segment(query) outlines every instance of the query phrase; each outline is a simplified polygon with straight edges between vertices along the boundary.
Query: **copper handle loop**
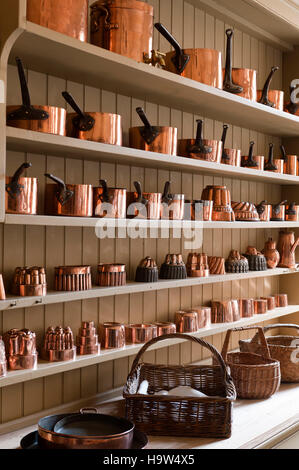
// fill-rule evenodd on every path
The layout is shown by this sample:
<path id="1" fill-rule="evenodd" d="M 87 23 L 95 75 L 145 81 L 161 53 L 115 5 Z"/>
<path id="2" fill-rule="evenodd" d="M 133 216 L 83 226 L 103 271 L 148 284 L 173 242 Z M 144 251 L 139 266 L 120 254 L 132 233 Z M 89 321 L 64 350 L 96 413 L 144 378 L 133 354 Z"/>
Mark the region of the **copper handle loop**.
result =
<path id="1" fill-rule="evenodd" d="M 94 414 L 98 414 L 98 410 L 95 408 L 91 407 L 88 407 L 80 409 L 80 414 L 83 415 Z"/>
<path id="2" fill-rule="evenodd" d="M 227 362 L 227 358 L 229 343 L 232 331 L 233 332 L 252 330 L 258 330 L 256 337 L 259 337 L 260 341 L 261 344 L 264 350 L 264 357 L 267 359 L 271 359 L 269 347 L 262 327 L 253 326 L 249 326 L 247 327 L 243 327 L 235 328 L 228 330 L 226 336 L 223 347 L 222 352 L 222 356 L 224 361 Z"/>
<path id="3" fill-rule="evenodd" d="M 91 6 L 91 32 L 94 33 L 99 31 L 99 19 L 103 14 L 105 17 L 104 19 L 105 29 L 109 29 L 110 28 L 110 24 L 109 19 L 110 13 L 108 9 L 102 5 L 98 5 L 94 6 Z"/>

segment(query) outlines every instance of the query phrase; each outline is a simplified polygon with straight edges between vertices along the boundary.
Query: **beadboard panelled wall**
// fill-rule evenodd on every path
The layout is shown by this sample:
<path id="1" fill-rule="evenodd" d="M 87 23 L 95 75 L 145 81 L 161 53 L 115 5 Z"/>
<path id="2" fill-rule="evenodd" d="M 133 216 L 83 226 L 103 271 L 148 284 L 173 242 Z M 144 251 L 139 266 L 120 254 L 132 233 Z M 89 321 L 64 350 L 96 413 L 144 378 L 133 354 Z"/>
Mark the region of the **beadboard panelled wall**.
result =
<path id="1" fill-rule="evenodd" d="M 0 329 L 3 333 L 11 328 L 29 328 L 37 332 L 39 345 L 47 326 L 70 325 L 76 335 L 82 320 L 130 322 L 134 323 L 172 320 L 177 310 L 207 303 L 212 299 L 244 297 L 275 293 L 279 288 L 279 282 L 275 277 L 206 286 L 96 299 L 10 311 L 0 312 Z M 0 230 L 2 248 L 0 263 L 7 287 L 16 266 L 46 265 L 50 289 L 53 282 L 53 268 L 58 265 L 90 264 L 95 268 L 98 262 L 124 262 L 132 279 L 137 265 L 144 256 L 153 256 L 160 265 L 167 253 L 187 253 L 182 240 L 175 239 L 119 240 L 98 240 L 92 228 L 74 228 L 2 226 Z M 209 184 L 226 184 L 232 192 L 233 200 L 259 202 L 264 199 L 274 203 L 280 199 L 280 191 L 278 186 L 229 179 L 110 164 L 59 158 L 54 155 L 36 155 L 7 152 L 7 174 L 11 175 L 25 159 L 34 165 L 30 173 L 40 180 L 39 210 L 42 214 L 45 181 L 44 172 L 50 172 L 70 183 L 88 183 L 97 185 L 100 177 L 108 179 L 108 184 L 133 190 L 133 182 L 139 179 L 143 184 L 146 191 L 161 191 L 166 180 L 171 180 L 173 192 L 183 193 L 189 198 L 200 198 L 203 188 Z M 4 424 L 13 420 L 114 389 L 124 384 L 133 358 L 125 358 L 114 362 L 73 371 L 1 389 L 0 423 Z M 178 126 L 179 137 L 188 138 L 194 136 L 196 116 L 176 109 L 176 100 L 173 96 L 173 109 L 102 90 L 100 82 L 97 89 L 30 71 L 30 64 L 25 64 L 29 69 L 27 73 L 33 103 L 66 106 L 60 92 L 67 89 L 85 110 L 117 113 L 123 116 L 124 145 L 128 145 L 128 128 L 140 124 L 135 111 L 136 106 L 144 106 L 153 124 Z M 225 53 L 225 29 L 231 26 L 181 0 L 155 0 L 150 2 L 155 8 L 156 21 L 161 21 L 186 48 L 200 47 L 215 48 Z M 271 67 L 282 63 L 281 52 L 236 29 L 234 47 L 234 66 L 254 68 L 259 71 L 258 85 L 261 89 Z M 228 256 L 231 249 L 245 250 L 248 244 L 263 248 L 265 240 L 274 231 L 253 230 L 208 230 L 204 231 L 203 250 L 208 254 Z M 268 144 L 273 141 L 278 149 L 279 139 L 234 126 L 229 130 L 228 147 L 242 148 L 243 154 L 247 154 L 250 140 L 255 140 L 258 154 L 263 155 L 268 152 Z M 147 353 L 147 360 L 159 363 L 188 363 L 206 357 L 207 353 L 187 344 Z M 21 100 L 16 68 L 9 66 L 7 104 L 19 104 Z M 205 137 L 220 139 L 223 122 L 205 119 Z M 155 47 L 165 52 L 169 50 L 169 44 L 155 32 Z M 220 349 L 223 340 L 221 335 L 209 339 Z M 275 88 L 281 88 L 281 77 L 279 73 L 275 77 Z M 237 334 L 231 346 L 236 346 L 238 338 Z"/>

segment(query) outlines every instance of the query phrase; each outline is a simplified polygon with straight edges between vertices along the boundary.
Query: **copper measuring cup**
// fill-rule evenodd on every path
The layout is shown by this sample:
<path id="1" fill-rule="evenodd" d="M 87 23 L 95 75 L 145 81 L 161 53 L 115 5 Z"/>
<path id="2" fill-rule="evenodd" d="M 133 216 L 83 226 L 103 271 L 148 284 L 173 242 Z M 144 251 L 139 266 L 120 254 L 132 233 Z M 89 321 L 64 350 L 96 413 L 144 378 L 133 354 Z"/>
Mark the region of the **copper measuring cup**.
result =
<path id="1" fill-rule="evenodd" d="M 166 182 L 165 184 L 164 191 L 162 197 L 162 202 L 161 219 L 170 220 L 183 220 L 184 216 L 184 206 L 185 196 L 182 194 L 170 194 L 170 188 L 171 182 Z"/>
<path id="2" fill-rule="evenodd" d="M 242 156 L 241 165 L 242 167 L 259 170 L 259 171 L 263 171 L 264 169 L 264 165 L 265 157 L 263 156 L 254 156 L 253 153 L 255 142 L 251 141 L 250 144 L 249 155 L 247 156 Z"/>
<path id="3" fill-rule="evenodd" d="M 21 59 L 16 57 L 16 59 L 22 95 L 22 106 L 7 106 L 7 125 L 13 127 L 32 131 L 48 133 L 65 136 L 66 114 L 65 109 L 51 106 L 32 106 L 24 70 Z"/>
<path id="4" fill-rule="evenodd" d="M 137 192 L 127 192 L 127 214 L 128 218 L 136 218 L 154 220 L 160 220 L 161 216 L 162 204 L 162 193 L 143 193 L 142 191 L 141 182 L 133 182 Z"/>
<path id="5" fill-rule="evenodd" d="M 278 110 L 283 111 L 284 105 L 284 92 L 279 90 L 270 90 L 271 83 L 274 75 L 280 68 L 276 66 L 272 67 L 271 71 L 265 83 L 263 90 L 258 90 L 257 95 L 257 101 L 260 103 Z"/>
<path id="6" fill-rule="evenodd" d="M 110 322 L 106 322 L 99 326 L 99 336 L 102 349 L 120 349 L 124 348 L 126 344 L 125 333 L 125 326 L 120 323 Z"/>
<path id="7" fill-rule="evenodd" d="M 179 139 L 178 144 L 178 152 L 180 156 L 196 159 L 203 160 L 216 163 L 220 163 L 222 158 L 223 146 L 222 141 L 203 139 L 203 120 L 199 119 L 197 122 L 197 135 L 196 139 Z"/>
<path id="8" fill-rule="evenodd" d="M 267 162 L 265 162 L 264 169 L 266 171 L 271 171 L 271 172 L 283 174 L 284 170 L 284 160 L 282 159 L 275 159 L 274 161 L 274 146 L 271 142 L 271 144 L 269 144 L 269 157 Z"/>
<path id="9" fill-rule="evenodd" d="M 227 134 L 229 127 L 228 125 L 224 125 L 223 127 L 222 144 L 222 154 L 221 163 L 233 166 L 240 167 L 241 165 L 241 150 L 235 149 L 229 149 L 225 148 L 225 145 Z"/>
<path id="10" fill-rule="evenodd" d="M 152 324 L 135 324 L 133 325 L 129 325 L 125 326 L 126 338 L 126 343 L 129 344 L 143 344 L 157 337 L 157 326 L 156 326 Z"/>
<path id="11" fill-rule="evenodd" d="M 232 301 L 230 300 L 228 301 L 212 301 L 211 304 L 212 318 L 212 322 L 213 324 L 224 323 L 230 323 L 234 321 L 233 306 Z"/>
<path id="12" fill-rule="evenodd" d="M 180 333 L 190 333 L 197 332 L 199 328 L 198 327 L 198 314 L 197 312 L 192 310 L 192 311 L 185 312 L 187 311 L 178 311 L 175 316 L 175 320 L 177 332 Z"/>
<path id="13" fill-rule="evenodd" d="M 92 185 L 82 184 L 66 184 L 59 178 L 51 174 L 45 174 L 45 176 L 55 182 L 57 184 L 47 184 L 46 187 L 45 201 L 46 213 L 48 215 L 80 217 L 92 217 L 93 213 L 93 194 Z"/>
<path id="14" fill-rule="evenodd" d="M 267 222 L 269 222 L 271 218 L 272 209 L 272 205 L 268 204 L 267 205 L 267 201 L 262 201 L 260 204 L 256 205 L 256 208 L 259 215 L 260 221 Z"/>
<path id="15" fill-rule="evenodd" d="M 122 119 L 120 115 L 108 113 L 92 112 L 84 113 L 77 104 L 69 93 L 65 91 L 61 94 L 67 102 L 73 109 L 76 113 L 67 113 L 66 124 L 66 136 L 76 138 L 83 140 L 98 142 L 106 144 L 122 146 Z"/>
<path id="16" fill-rule="evenodd" d="M 126 219 L 126 197 L 127 193 L 126 189 L 114 188 L 108 188 L 107 181 L 105 180 L 100 180 L 101 187 L 93 187 L 93 210 L 94 216 L 102 218 L 107 217 L 107 218 Z"/>
<path id="17" fill-rule="evenodd" d="M 289 175 L 298 176 L 299 165 L 298 164 L 298 159 L 297 155 L 287 155 L 286 152 L 285 148 L 282 144 L 281 149 L 282 154 L 282 158 L 284 161 L 284 173 Z"/>
<path id="18" fill-rule="evenodd" d="M 177 128 L 162 126 L 152 126 L 149 121 L 144 111 L 140 106 L 136 110 L 145 127 L 136 127 L 130 128 L 129 133 L 130 147 L 142 150 L 166 154 L 173 156 L 177 156 Z"/>
<path id="19" fill-rule="evenodd" d="M 5 209 L 7 214 L 37 215 L 38 193 L 38 182 L 37 178 L 22 177 L 22 174 L 28 169 L 32 167 L 32 163 L 23 163 L 15 173 L 13 177 L 6 177 Z"/>
<path id="20" fill-rule="evenodd" d="M 166 61 L 166 70 L 182 76 L 217 88 L 222 89 L 222 59 L 221 52 L 211 49 L 197 48 L 199 49 L 185 49 L 183 50 L 177 41 L 161 23 L 156 23 L 155 27 L 159 32 L 171 45 L 175 50 L 166 54 L 165 63 Z"/>

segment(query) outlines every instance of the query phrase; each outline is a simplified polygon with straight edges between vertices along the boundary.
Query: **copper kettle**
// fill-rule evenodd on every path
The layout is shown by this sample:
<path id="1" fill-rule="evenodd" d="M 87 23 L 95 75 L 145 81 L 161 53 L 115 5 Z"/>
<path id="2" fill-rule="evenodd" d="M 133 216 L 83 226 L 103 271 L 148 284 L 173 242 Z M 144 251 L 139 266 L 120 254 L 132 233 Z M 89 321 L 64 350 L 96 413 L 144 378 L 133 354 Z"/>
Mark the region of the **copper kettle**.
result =
<path id="1" fill-rule="evenodd" d="M 6 213 L 10 214 L 37 215 L 37 208 L 38 182 L 37 178 L 29 178 L 21 177 L 24 171 L 32 167 L 32 163 L 23 163 L 15 173 L 13 177 L 7 177 L 6 182 L 5 205 Z"/>
<path id="2" fill-rule="evenodd" d="M 299 243 L 299 236 L 295 241 L 295 236 L 294 232 L 285 231 L 281 231 L 279 235 L 279 239 L 277 249 L 280 255 L 280 260 L 279 267 L 284 268 L 295 269 L 297 265 L 295 256 L 295 252 L 297 247 Z"/>

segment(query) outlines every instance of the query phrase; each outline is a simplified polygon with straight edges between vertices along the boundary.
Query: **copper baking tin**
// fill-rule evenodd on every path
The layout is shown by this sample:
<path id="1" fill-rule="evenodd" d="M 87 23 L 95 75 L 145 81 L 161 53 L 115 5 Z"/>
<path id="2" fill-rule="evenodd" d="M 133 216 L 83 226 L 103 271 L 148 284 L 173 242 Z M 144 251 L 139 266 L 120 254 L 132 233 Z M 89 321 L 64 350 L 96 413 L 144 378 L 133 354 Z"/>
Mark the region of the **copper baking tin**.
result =
<path id="1" fill-rule="evenodd" d="M 101 187 L 93 187 L 93 210 L 94 216 L 102 218 L 107 217 L 107 218 L 124 219 L 126 218 L 126 203 L 127 193 L 126 189 L 116 188 L 112 188 L 108 187 L 106 180 L 100 180 Z"/>
<path id="2" fill-rule="evenodd" d="M 168 322 L 157 322 L 153 324 L 157 327 L 157 337 L 176 333 L 176 326 L 174 323 Z"/>
<path id="3" fill-rule="evenodd" d="M 226 221 L 231 222 L 235 221 L 235 216 L 231 206 L 231 196 L 229 191 L 226 186 L 208 186 L 203 190 L 202 197 L 203 200 L 209 200 L 214 202 L 213 206 L 212 221 Z"/>
<path id="4" fill-rule="evenodd" d="M 41 352 L 41 359 L 50 362 L 65 362 L 75 360 L 76 356 L 76 346 L 74 346 L 74 340 L 72 331 L 70 327 L 65 328 L 58 326 L 57 328 L 49 327 L 47 331 L 44 339 L 44 343 Z"/>
<path id="5" fill-rule="evenodd" d="M 277 308 L 281 308 L 288 307 L 288 295 L 286 294 L 277 294 L 275 295 L 276 303 Z"/>
<path id="6" fill-rule="evenodd" d="M 97 334 L 94 322 L 90 321 L 91 322 L 82 322 L 82 324 L 77 337 L 76 340 L 77 354 L 81 356 L 84 355 L 100 355 L 101 346 L 99 343 Z"/>
<path id="7" fill-rule="evenodd" d="M 192 333 L 197 332 L 199 328 L 198 325 L 198 315 L 197 311 L 180 311 L 176 312 L 175 318 L 176 328 L 178 333 Z"/>
<path id="8" fill-rule="evenodd" d="M 188 256 L 187 264 L 186 265 L 187 273 L 189 277 L 209 277 L 210 274 L 208 261 L 208 257 L 206 254 L 190 253 Z"/>
<path id="9" fill-rule="evenodd" d="M 241 166 L 246 168 L 255 169 L 260 171 L 264 171 L 265 157 L 263 156 L 254 156 L 253 153 L 255 142 L 251 141 L 250 144 L 249 155 L 247 156 L 242 156 L 241 162 Z"/>
<path id="10" fill-rule="evenodd" d="M 290 204 L 286 204 L 286 211 L 285 220 L 287 221 L 298 222 L 299 220 L 299 205 L 296 205 L 296 203 L 292 203 Z"/>
<path id="11" fill-rule="evenodd" d="M 198 316 L 198 329 L 200 329 L 207 328 L 211 326 L 211 308 L 202 306 L 204 307 L 198 306 L 200 307 L 195 307 L 190 310 L 190 312 L 196 312 Z"/>
<path id="12" fill-rule="evenodd" d="M 127 192 L 127 218 L 136 218 L 152 220 L 160 220 L 161 216 L 162 206 L 162 193 L 146 193 L 142 191 L 142 187 L 140 182 L 136 181 L 135 180 L 134 185 L 137 192 Z"/>
<path id="13" fill-rule="evenodd" d="M 219 257 L 208 257 L 208 261 L 209 269 L 211 275 L 223 275 L 226 273 L 225 268 L 225 258 Z"/>
<path id="14" fill-rule="evenodd" d="M 118 264 L 99 264 L 98 266 L 97 285 L 104 287 L 109 287 L 122 286 L 126 285 L 126 266 Z"/>
<path id="15" fill-rule="evenodd" d="M 254 301 L 254 310 L 255 314 L 266 314 L 268 310 L 268 304 L 267 300 L 263 299 L 259 299 Z"/>
<path id="16" fill-rule="evenodd" d="M 27 0 L 27 20 L 66 35 L 70 36 L 83 42 L 87 42 L 88 38 L 88 0 L 63 0 L 63 2 L 59 2 L 56 0 Z"/>
<path id="17" fill-rule="evenodd" d="M 70 292 L 86 291 L 92 289 L 91 268 L 90 266 L 63 266 L 55 268 L 55 291 Z"/>
<path id="18" fill-rule="evenodd" d="M 99 328 L 99 337 L 102 349 L 121 349 L 125 347 L 126 343 L 126 336 L 125 325 L 120 323 L 111 322 L 107 322 L 100 325 Z"/>
<path id="19" fill-rule="evenodd" d="M 283 111 L 284 107 L 284 92 L 279 90 L 270 90 L 270 88 L 274 75 L 279 69 L 278 65 L 274 67 L 272 67 L 271 71 L 265 83 L 263 90 L 259 90 L 257 93 L 257 101 L 260 103 L 278 110 Z"/>
<path id="20" fill-rule="evenodd" d="M 287 155 L 286 152 L 285 148 L 282 144 L 281 148 L 282 158 L 284 161 L 284 173 L 289 175 L 298 176 L 299 167 L 298 163 L 298 159 L 297 155 Z"/>
<path id="21" fill-rule="evenodd" d="M 217 163 L 221 163 L 223 149 L 223 145 L 222 141 L 213 140 L 209 139 L 203 139 L 202 134 L 203 124 L 203 120 L 197 120 L 197 135 L 196 139 L 179 139 L 178 144 L 178 154 L 183 157 L 207 161 Z"/>
<path id="22" fill-rule="evenodd" d="M 255 313 L 254 300 L 255 299 L 239 299 L 239 307 L 241 318 L 249 318 L 253 317 Z"/>
<path id="23" fill-rule="evenodd" d="M 152 339 L 157 337 L 157 328 L 155 325 L 151 324 L 135 324 L 133 325 L 129 325 L 125 326 L 126 339 L 126 343 L 129 344 L 141 344 L 146 343 Z"/>
<path id="24" fill-rule="evenodd" d="M 275 310 L 276 306 L 276 300 L 275 296 L 271 296 L 267 297 L 263 297 L 260 299 L 265 300 L 267 301 L 268 310 L 271 311 Z"/>
<path id="25" fill-rule="evenodd" d="M 37 365 L 38 354 L 36 348 L 36 334 L 26 329 L 22 330 L 14 329 L 7 332 L 4 336 L 4 341 L 6 350 L 8 366 L 10 370 L 15 370 L 36 369 Z"/>
<path id="26" fill-rule="evenodd" d="M 101 0 L 91 4 L 91 43 L 107 50 L 130 58 L 139 62 L 143 61 L 145 57 L 150 57 L 153 46 L 153 22 L 154 10 L 152 6 L 144 2 L 133 0 Z"/>
<path id="27" fill-rule="evenodd" d="M 257 211 L 258 212 L 260 221 L 265 222 L 269 222 L 271 218 L 272 209 L 272 205 L 268 204 L 267 205 L 267 201 L 262 201 L 260 204 L 256 205 Z"/>
<path id="28" fill-rule="evenodd" d="M 0 338 L 0 378 L 3 377 L 5 377 L 7 374 L 7 363 L 6 356 L 5 347 L 4 340 L 3 342 L 1 335 Z"/>
<path id="29" fill-rule="evenodd" d="M 47 286 L 46 273 L 44 268 L 40 267 L 30 267 L 32 268 L 24 267 L 24 268 L 18 266 L 15 270 L 11 289 L 11 293 L 23 297 L 32 297 L 37 296 L 39 297 L 46 296 L 47 292 Z"/>
<path id="30" fill-rule="evenodd" d="M 162 196 L 161 219 L 166 220 L 183 220 L 184 216 L 184 211 L 185 205 L 184 207 L 185 198 L 184 194 L 172 194 L 170 191 L 171 184 L 169 181 L 165 183 L 164 191 Z"/>
<path id="31" fill-rule="evenodd" d="M 13 177 L 6 177 L 5 209 L 7 214 L 35 215 L 37 214 L 38 194 L 38 182 L 37 178 L 30 178 L 22 177 L 22 174 L 28 169 L 32 167 L 32 163 L 23 163 L 15 173 Z"/>

